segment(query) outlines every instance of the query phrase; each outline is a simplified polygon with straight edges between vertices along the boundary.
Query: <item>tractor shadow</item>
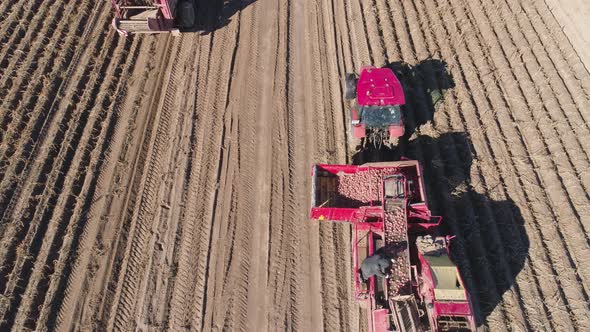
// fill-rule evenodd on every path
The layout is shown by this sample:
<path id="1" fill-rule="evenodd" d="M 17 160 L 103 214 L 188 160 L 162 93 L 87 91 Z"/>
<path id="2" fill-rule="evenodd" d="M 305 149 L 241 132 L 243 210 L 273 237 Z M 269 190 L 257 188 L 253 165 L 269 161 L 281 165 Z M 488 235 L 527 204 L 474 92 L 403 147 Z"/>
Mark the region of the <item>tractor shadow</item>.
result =
<path id="1" fill-rule="evenodd" d="M 524 227 L 524 220 L 517 205 L 508 197 L 500 200 L 502 183 L 489 184 L 494 180 L 485 178 L 489 182 L 486 189 L 478 174 L 478 169 L 474 169 L 474 177 L 471 176 L 473 163 L 478 157 L 469 137 L 464 133 L 448 133 L 435 137 L 421 135 L 410 141 L 402 148 L 385 148 L 360 152 L 355 155 L 357 164 L 372 161 L 392 161 L 399 160 L 403 157 L 419 160 L 423 168 L 424 178 L 429 207 L 435 215 L 443 215 L 443 222 L 438 235 L 457 235 L 450 243 L 451 256 L 457 265 L 464 280 L 466 288 L 471 297 L 478 325 L 483 325 L 490 314 L 501 303 L 503 294 L 513 287 L 517 275 L 523 268 L 528 256 L 530 243 Z M 481 155 L 480 160 L 488 157 Z"/>
<path id="2" fill-rule="evenodd" d="M 213 32 L 228 25 L 232 20 L 235 15 L 239 15 L 239 12 L 255 2 L 257 0 L 184 0 L 187 1 L 192 1 L 193 3 L 194 15 L 194 25 L 180 30 L 183 32 L 197 32 L 205 35 Z"/>
<path id="3" fill-rule="evenodd" d="M 448 69 L 447 63 L 442 60 L 429 58 L 421 61 L 415 65 L 411 65 L 404 62 L 393 62 L 383 66 L 391 69 L 398 78 L 403 88 L 406 99 L 406 104 L 401 108 L 405 118 L 405 132 L 404 137 L 411 137 L 415 130 L 422 125 L 434 121 L 434 114 L 438 105 L 442 101 L 447 90 L 454 88 L 455 84 L 454 80 Z"/>

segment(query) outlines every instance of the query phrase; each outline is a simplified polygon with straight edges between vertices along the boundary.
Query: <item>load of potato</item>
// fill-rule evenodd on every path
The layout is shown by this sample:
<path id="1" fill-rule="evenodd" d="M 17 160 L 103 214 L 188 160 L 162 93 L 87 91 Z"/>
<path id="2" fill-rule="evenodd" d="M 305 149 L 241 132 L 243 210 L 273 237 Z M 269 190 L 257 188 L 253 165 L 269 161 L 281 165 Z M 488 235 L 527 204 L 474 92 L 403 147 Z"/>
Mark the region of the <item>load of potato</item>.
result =
<path id="1" fill-rule="evenodd" d="M 371 169 L 350 174 L 339 174 L 338 189 L 339 195 L 347 199 L 367 204 L 368 203 L 378 201 L 380 200 L 383 176 L 388 174 L 391 170 L 381 169 Z"/>
<path id="2" fill-rule="evenodd" d="M 411 294 L 410 270 L 409 253 L 407 238 L 407 224 L 405 216 L 405 212 L 402 207 L 398 207 L 390 211 L 385 212 L 385 247 L 387 251 L 394 260 L 391 267 L 389 282 L 389 295 L 392 296 Z"/>

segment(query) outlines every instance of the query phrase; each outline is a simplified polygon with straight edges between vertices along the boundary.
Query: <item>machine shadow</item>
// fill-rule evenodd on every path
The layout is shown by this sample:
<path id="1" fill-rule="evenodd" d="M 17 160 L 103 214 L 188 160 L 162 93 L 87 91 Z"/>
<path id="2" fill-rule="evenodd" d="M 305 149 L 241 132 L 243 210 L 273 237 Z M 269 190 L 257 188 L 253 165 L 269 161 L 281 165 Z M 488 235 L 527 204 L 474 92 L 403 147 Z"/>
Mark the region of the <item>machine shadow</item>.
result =
<path id="1" fill-rule="evenodd" d="M 190 27 L 181 30 L 184 32 L 198 32 L 202 34 L 208 34 L 226 26 L 230 23 L 233 17 L 248 6 L 257 1 L 255 0 L 188 0 L 193 2 L 194 14 L 195 20 L 194 24 Z"/>
<path id="2" fill-rule="evenodd" d="M 384 66 L 391 69 L 400 81 L 402 85 L 406 99 L 406 104 L 402 107 L 402 111 L 405 115 L 406 119 L 413 118 L 413 121 L 405 121 L 405 132 L 404 137 L 410 137 L 418 127 L 430 121 L 433 121 L 434 113 L 439 102 L 443 100 L 445 91 L 455 87 L 455 82 L 447 67 L 447 63 L 443 60 L 433 59 L 429 58 L 421 61 L 417 64 L 413 66 L 403 62 L 393 62 Z"/>
<path id="3" fill-rule="evenodd" d="M 440 235 L 457 235 L 450 243 L 451 257 L 457 265 L 465 283 L 466 288 L 471 297 L 478 326 L 484 324 L 487 318 L 502 301 L 502 296 L 514 286 L 516 277 L 523 268 L 528 256 L 530 243 L 524 225 L 524 220 L 517 205 L 510 198 L 499 200 L 491 197 L 496 193 L 495 187 L 476 190 L 483 187 L 479 179 L 471 179 L 471 170 L 473 161 L 478 159 L 470 139 L 465 133 L 447 133 L 437 137 L 419 136 L 411 141 L 402 149 L 383 147 L 378 150 L 374 148 L 358 152 L 353 158 L 355 165 L 373 161 L 392 161 L 404 158 L 419 160 L 423 168 L 424 178 L 429 205 L 433 213 L 443 216 L 443 223 L 439 230 Z"/>

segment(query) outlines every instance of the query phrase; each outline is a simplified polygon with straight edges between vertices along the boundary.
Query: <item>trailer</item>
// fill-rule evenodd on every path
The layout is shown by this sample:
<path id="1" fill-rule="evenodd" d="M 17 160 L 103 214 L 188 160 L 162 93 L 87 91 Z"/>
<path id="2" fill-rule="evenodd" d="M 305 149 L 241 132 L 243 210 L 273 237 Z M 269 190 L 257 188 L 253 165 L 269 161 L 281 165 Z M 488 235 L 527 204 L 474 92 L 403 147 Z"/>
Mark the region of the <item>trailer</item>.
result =
<path id="1" fill-rule="evenodd" d="M 352 223 L 352 262 L 354 278 L 354 295 L 357 302 L 367 310 L 367 321 L 370 331 L 376 332 L 389 331 L 475 331 L 475 321 L 469 297 L 457 268 L 449 257 L 448 244 L 450 237 L 436 237 L 435 233 L 442 220 L 440 216 L 433 216 L 428 208 L 424 186 L 422 171 L 417 161 L 404 160 L 396 162 L 374 163 L 357 166 L 317 164 L 312 167 L 312 191 L 310 219 L 324 221 Z M 375 254 L 379 249 L 396 257 L 395 262 L 391 267 L 391 278 L 371 277 L 365 283 L 359 276 L 359 269 L 364 259 Z"/>

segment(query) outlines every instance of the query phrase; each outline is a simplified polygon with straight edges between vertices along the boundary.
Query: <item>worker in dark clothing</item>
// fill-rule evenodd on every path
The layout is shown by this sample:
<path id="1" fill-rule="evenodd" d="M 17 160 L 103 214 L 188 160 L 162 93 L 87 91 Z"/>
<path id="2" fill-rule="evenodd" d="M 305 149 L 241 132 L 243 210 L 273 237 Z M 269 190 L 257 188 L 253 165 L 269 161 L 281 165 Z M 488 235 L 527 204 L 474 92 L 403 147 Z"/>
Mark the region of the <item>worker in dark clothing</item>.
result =
<path id="1" fill-rule="evenodd" d="M 389 278 L 389 271 L 394 261 L 394 259 L 390 257 L 381 251 L 378 251 L 374 254 L 364 259 L 359 270 L 359 273 L 361 281 L 365 282 L 372 276 L 377 276 L 382 277 Z"/>

